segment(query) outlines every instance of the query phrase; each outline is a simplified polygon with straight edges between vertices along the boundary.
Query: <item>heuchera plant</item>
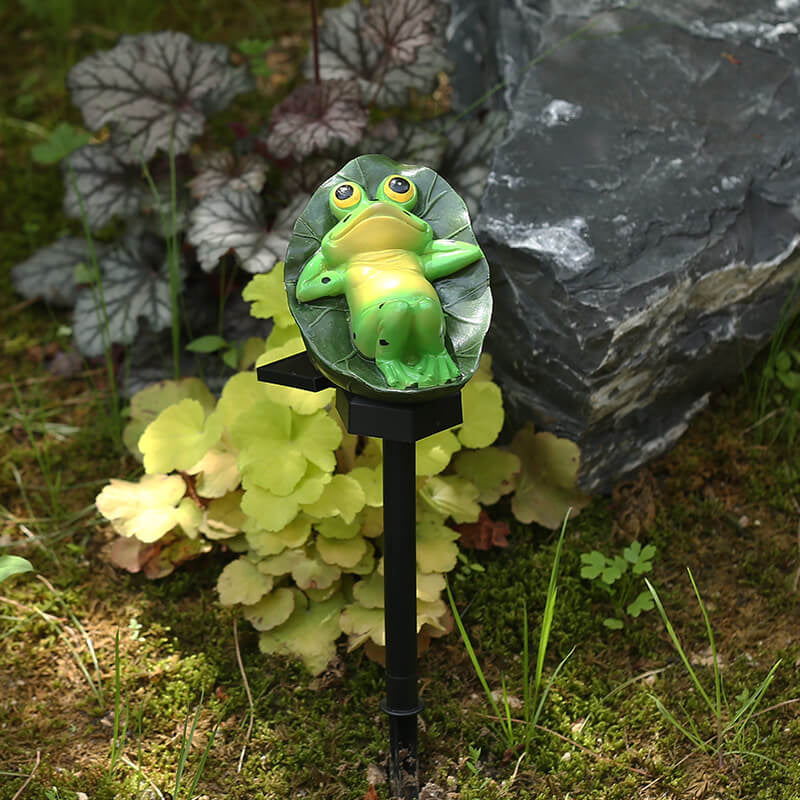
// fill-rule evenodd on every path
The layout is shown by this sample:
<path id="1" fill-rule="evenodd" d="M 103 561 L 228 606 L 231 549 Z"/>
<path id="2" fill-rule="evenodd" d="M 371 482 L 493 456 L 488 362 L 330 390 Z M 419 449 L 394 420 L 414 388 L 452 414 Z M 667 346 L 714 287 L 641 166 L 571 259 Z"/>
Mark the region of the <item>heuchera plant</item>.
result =
<path id="1" fill-rule="evenodd" d="M 377 659 L 384 644 L 382 534 L 382 462 L 380 441 L 346 434 L 332 404 L 334 389 L 314 393 L 258 382 L 254 371 L 231 376 L 217 401 L 197 379 L 164 382 L 134 395 L 126 442 L 143 463 L 145 474 L 138 482 L 112 480 L 97 497 L 97 507 L 121 536 L 112 547 L 112 560 L 128 569 L 160 577 L 175 565 L 220 543 L 240 555 L 223 569 L 217 585 L 222 605 L 241 605 L 243 614 L 260 633 L 261 651 L 299 656 L 313 673 L 322 671 L 335 653 L 335 641 L 345 633 L 350 649 L 366 643 L 369 653 Z M 493 445 L 504 422 L 501 392 L 492 379 L 490 358 L 485 355 L 477 373 L 463 390 L 464 424 L 421 440 L 417 446 L 417 623 L 422 644 L 450 630 L 450 616 L 442 596 L 445 575 L 457 566 L 459 532 L 454 526 L 487 518 L 484 508 L 521 486 L 535 484 L 537 475 L 521 474 L 523 460 L 513 452 Z M 255 316 L 273 320 L 261 363 L 303 350 L 300 334 L 288 310 L 280 262 L 269 274 L 255 276 L 243 292 Z"/>
<path id="2" fill-rule="evenodd" d="M 447 64 L 444 42 L 447 6 L 434 0 L 375 0 L 366 7 L 356 0 L 325 12 L 319 30 L 317 64 L 309 54 L 304 71 L 310 77 L 273 108 L 266 127 L 251 133 L 237 126 L 240 137 L 232 149 L 199 153 L 196 142 L 210 116 L 224 109 L 237 94 L 256 88 L 247 64 L 233 67 L 228 47 L 196 42 L 185 34 L 168 31 L 121 37 L 115 48 L 86 57 L 69 72 L 68 87 L 89 131 L 79 131 L 62 124 L 32 154 L 42 162 L 62 161 L 66 216 L 83 221 L 89 232 L 107 238 L 109 222 L 124 221 L 119 242 L 107 244 L 67 236 L 33 254 L 11 272 L 16 289 L 27 298 L 39 297 L 56 306 L 74 307 L 74 343 L 85 357 L 100 356 L 112 342 L 130 346 L 128 386 L 151 383 L 156 352 L 168 352 L 158 333 L 172 327 L 178 289 L 193 336 L 210 333 L 217 307 L 202 275 L 230 263 L 251 274 L 269 272 L 284 255 L 292 228 L 310 193 L 341 164 L 361 153 L 377 153 L 434 168 L 462 195 L 474 215 L 488 172 L 488 157 L 505 126 L 506 116 L 496 111 L 462 120 L 451 113 L 429 120 L 408 120 L 411 94 L 430 95 Z M 217 333 L 233 342 L 237 330 L 234 315 L 224 315 Z M 179 260 L 179 286 L 168 268 L 169 258 Z M 239 44 L 247 63 L 252 41 Z M 234 283 L 220 279 L 222 297 Z M 203 304 L 215 306 L 207 313 L 197 310 Z M 159 374 L 172 374 L 166 363 Z"/>

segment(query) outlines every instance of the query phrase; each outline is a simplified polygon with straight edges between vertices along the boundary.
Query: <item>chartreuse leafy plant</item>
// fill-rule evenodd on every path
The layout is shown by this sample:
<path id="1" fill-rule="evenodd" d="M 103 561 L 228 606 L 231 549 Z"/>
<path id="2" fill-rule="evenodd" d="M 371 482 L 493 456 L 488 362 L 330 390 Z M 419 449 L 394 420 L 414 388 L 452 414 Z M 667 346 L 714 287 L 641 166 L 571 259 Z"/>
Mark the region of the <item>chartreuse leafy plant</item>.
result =
<path id="1" fill-rule="evenodd" d="M 634 541 L 622 551 L 622 555 L 606 556 L 598 550 L 581 554 L 581 577 L 589 580 L 607 592 L 617 615 L 603 619 L 603 624 L 610 629 L 623 629 L 625 616 L 637 618 L 642 612 L 654 609 L 654 603 L 648 589 L 641 590 L 642 583 L 640 579 L 652 570 L 652 560 L 657 552 L 655 546 L 648 544 L 643 547 L 638 541 Z"/>
<path id="2" fill-rule="evenodd" d="M 260 633 L 261 650 L 300 657 L 314 673 L 323 670 L 335 652 L 335 643 L 344 633 L 351 649 L 363 644 L 375 658 L 384 644 L 382 473 L 380 441 L 347 434 L 332 405 L 334 389 L 313 393 L 258 382 L 254 372 L 241 372 L 228 379 L 217 401 L 197 379 L 162 382 L 133 396 L 125 442 L 142 461 L 146 474 L 138 481 L 113 480 L 97 496 L 97 507 L 122 537 L 113 547 L 112 556 L 120 566 L 156 577 L 166 574 L 179 563 L 221 543 L 238 556 L 223 568 L 217 587 L 222 605 L 241 606 L 243 614 Z M 501 392 L 492 381 L 491 359 L 485 355 L 477 372 L 464 388 L 464 424 L 417 443 L 417 624 L 422 643 L 451 629 L 449 610 L 442 597 L 444 576 L 458 564 L 460 534 L 453 525 L 476 522 L 484 506 L 514 491 L 519 481 L 535 482 L 537 476 L 526 476 L 519 456 L 494 444 L 504 421 Z M 243 291 L 255 316 L 273 321 L 260 361 L 270 361 L 302 350 L 302 338 L 288 310 L 280 262 L 271 273 L 255 276 Z"/>

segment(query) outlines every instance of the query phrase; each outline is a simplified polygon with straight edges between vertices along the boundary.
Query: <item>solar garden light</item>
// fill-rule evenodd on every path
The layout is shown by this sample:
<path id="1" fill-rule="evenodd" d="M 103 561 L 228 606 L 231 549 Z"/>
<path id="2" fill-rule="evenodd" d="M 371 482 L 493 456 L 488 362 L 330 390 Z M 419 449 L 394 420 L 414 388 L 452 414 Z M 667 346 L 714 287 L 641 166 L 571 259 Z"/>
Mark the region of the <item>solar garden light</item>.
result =
<path id="1" fill-rule="evenodd" d="M 258 380 L 315 391 L 336 385 L 336 407 L 349 433 L 383 438 L 384 578 L 386 654 L 386 696 L 381 705 L 390 721 L 390 787 L 395 798 L 419 797 L 417 716 L 422 709 L 417 690 L 416 537 L 415 441 L 462 422 L 460 389 L 476 371 L 491 313 L 488 266 L 474 238 L 464 200 L 430 168 L 396 163 L 382 155 L 356 157 L 318 188 L 294 226 L 285 261 L 285 283 L 290 307 L 308 351 L 258 368 Z"/>

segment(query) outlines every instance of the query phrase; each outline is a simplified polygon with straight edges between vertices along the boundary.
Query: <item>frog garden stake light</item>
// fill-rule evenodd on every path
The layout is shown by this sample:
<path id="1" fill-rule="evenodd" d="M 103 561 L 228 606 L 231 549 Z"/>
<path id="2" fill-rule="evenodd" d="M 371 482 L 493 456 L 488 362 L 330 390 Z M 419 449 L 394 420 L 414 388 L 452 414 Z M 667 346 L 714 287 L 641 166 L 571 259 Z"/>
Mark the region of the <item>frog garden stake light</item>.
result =
<path id="1" fill-rule="evenodd" d="M 417 690 L 415 463 L 416 441 L 462 422 L 460 388 L 476 372 L 491 314 L 488 266 L 475 240 L 463 200 L 437 173 L 426 167 L 397 163 L 379 154 L 356 157 L 317 189 L 295 225 L 285 260 L 285 283 L 289 304 L 308 351 L 258 368 L 259 379 L 316 391 L 333 384 L 338 387 L 336 404 L 349 433 L 383 438 L 384 557 L 384 597 L 386 628 L 386 698 L 382 705 L 390 719 L 390 784 L 394 797 L 418 798 L 417 715 L 421 710 Z"/>

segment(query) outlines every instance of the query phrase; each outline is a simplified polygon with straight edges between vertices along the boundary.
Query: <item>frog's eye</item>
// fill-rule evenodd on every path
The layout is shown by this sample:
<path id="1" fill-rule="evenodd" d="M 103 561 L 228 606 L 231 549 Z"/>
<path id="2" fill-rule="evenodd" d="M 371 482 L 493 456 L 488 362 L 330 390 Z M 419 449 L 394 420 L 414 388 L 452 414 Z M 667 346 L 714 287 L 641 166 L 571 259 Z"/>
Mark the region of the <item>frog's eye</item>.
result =
<path id="1" fill-rule="evenodd" d="M 347 211 L 353 209 L 361 202 L 363 195 L 361 188 L 358 184 L 351 182 L 344 182 L 339 184 L 331 191 L 330 198 L 330 204 L 334 213 Z"/>
<path id="2" fill-rule="evenodd" d="M 402 204 L 406 209 L 410 209 L 415 205 L 417 197 L 417 190 L 415 184 L 407 178 L 397 174 L 393 174 L 386 178 L 381 187 L 381 193 L 385 199 L 389 200 L 395 203 Z"/>

